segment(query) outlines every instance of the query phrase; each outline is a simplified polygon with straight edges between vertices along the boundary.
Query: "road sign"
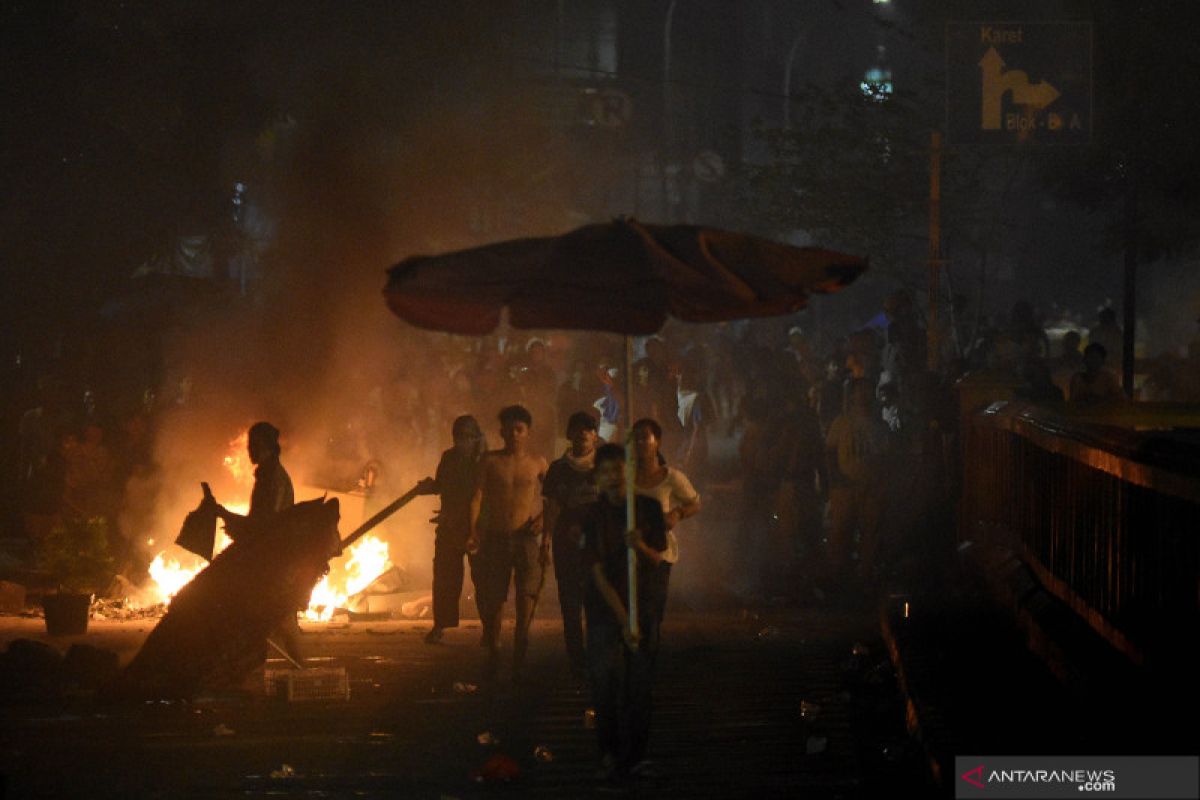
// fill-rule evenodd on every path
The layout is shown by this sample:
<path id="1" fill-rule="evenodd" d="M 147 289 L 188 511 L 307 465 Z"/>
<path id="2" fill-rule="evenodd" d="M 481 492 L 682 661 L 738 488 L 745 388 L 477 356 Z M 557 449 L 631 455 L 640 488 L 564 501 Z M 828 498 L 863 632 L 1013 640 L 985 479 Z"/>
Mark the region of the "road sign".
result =
<path id="1" fill-rule="evenodd" d="M 956 22 L 946 24 L 947 104 L 946 135 L 951 144 L 1081 144 L 1090 140 L 1092 119 L 1091 75 L 1092 67 L 1092 31 L 1090 23 Z"/>

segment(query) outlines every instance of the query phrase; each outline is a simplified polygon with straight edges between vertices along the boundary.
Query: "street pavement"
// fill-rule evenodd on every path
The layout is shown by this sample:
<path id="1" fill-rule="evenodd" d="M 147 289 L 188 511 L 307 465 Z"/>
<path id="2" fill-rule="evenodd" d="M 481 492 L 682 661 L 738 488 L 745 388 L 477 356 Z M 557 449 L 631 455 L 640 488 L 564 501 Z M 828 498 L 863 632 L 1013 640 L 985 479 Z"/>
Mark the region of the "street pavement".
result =
<path id="1" fill-rule="evenodd" d="M 478 623 L 469 621 L 432 647 L 421 640 L 428 623 L 394 621 L 307 625 L 302 640 L 311 666 L 345 666 L 350 678 L 349 702 L 290 704 L 267 700 L 261 690 L 261 673 L 250 676 L 242 690 L 198 698 L 190 703 L 111 704 L 81 696 L 55 704 L 17 703 L 0 708 L 0 770 L 9 797 L 309 797 L 469 798 L 498 794 L 525 797 L 767 797 L 844 798 L 929 795 L 920 757 L 905 737 L 903 708 L 873 611 L 783 608 L 760 610 L 732 608 L 720 611 L 669 610 L 663 634 L 650 753 L 657 776 L 619 785 L 598 780 L 594 731 L 587 726 L 587 691 L 573 682 L 566 664 L 559 623 L 549 617 L 535 621 L 528 669 L 521 684 L 511 682 L 506 658 L 495 681 L 485 681 Z M 62 651 L 76 641 L 115 650 L 128 661 L 154 621 L 93 621 L 86 636 L 47 640 L 41 619 L 0 616 L 0 646 L 22 637 L 50 642 Z M 480 769 L 499 753 L 514 760 L 520 774 L 509 782 L 478 781 Z"/>

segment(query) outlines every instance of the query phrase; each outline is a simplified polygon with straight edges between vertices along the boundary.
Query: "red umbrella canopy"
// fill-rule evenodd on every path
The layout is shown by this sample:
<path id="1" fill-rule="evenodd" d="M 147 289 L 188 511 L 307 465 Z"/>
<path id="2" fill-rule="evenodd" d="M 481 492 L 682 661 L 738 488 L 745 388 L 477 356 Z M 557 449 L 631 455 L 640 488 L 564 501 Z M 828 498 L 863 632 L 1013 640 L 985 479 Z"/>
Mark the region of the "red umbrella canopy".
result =
<path id="1" fill-rule="evenodd" d="M 849 284 L 866 269 L 867 260 L 819 248 L 798 248 L 749 235 L 702 227 L 645 225 L 627 217 L 605 224 L 586 226 L 557 237 L 516 239 L 436 256 L 413 256 L 391 268 L 384 294 L 390 309 L 406 321 L 424 328 L 469 335 L 484 335 L 496 329 L 506 306 L 513 327 L 599 330 L 641 336 L 659 331 L 668 316 L 693 323 L 788 314 L 804 308 L 811 293 L 831 293 Z"/>

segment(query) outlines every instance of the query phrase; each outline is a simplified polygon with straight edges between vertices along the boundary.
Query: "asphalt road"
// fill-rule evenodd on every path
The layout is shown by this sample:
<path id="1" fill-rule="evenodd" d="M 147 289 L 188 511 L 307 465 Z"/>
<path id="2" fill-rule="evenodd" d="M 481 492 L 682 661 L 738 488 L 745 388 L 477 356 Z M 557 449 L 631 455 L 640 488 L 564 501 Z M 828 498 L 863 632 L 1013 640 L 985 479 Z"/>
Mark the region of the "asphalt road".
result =
<path id="1" fill-rule="evenodd" d="M 807 609 L 714 612 L 669 611 L 664 631 L 650 754 L 659 776 L 617 786 L 598 781 L 594 732 L 586 726 L 587 694 L 570 680 L 557 622 L 546 618 L 535 623 L 527 680 L 513 686 L 504 662 L 497 680 L 485 683 L 477 622 L 467 622 L 433 647 L 421 641 L 429 623 L 381 622 L 305 626 L 304 645 L 312 665 L 343 665 L 350 675 L 351 699 L 331 704 L 283 704 L 263 698 L 260 673 L 249 677 L 244 690 L 180 703 L 110 705 L 84 696 L 58 704 L 15 704 L 0 708 L 0 768 L 8 797 L 317 797 L 463 798 L 497 794 L 524 797 L 590 797 L 594 796 L 846 798 L 928 794 L 919 763 L 905 741 L 903 716 L 873 613 Z M 116 650 L 128 661 L 154 622 L 94 621 L 86 637 L 46 640 L 41 620 L 0 616 L 0 645 L 17 638 L 41 639 L 63 649 L 75 641 Z M 509 783 L 478 783 L 471 774 L 497 753 L 513 758 L 521 774 Z M 456 692 L 455 682 L 479 687 Z"/>

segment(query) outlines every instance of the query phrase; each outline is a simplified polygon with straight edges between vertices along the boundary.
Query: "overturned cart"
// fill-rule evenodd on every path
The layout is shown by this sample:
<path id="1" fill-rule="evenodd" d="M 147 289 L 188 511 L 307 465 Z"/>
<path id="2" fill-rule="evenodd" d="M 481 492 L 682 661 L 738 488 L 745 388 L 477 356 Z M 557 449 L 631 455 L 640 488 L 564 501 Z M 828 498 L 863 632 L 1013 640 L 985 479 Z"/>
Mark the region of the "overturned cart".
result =
<path id="1" fill-rule="evenodd" d="M 339 508 L 337 500 L 317 499 L 296 504 L 250 534 L 240 536 L 176 595 L 165 614 L 128 667 L 121 674 L 115 687 L 118 697 L 151 699 L 192 697 L 203 689 L 235 685 L 263 662 L 270 634 L 306 605 L 313 589 L 327 569 L 328 561 L 417 495 L 415 488 L 369 519 L 342 541 L 338 532 Z"/>

